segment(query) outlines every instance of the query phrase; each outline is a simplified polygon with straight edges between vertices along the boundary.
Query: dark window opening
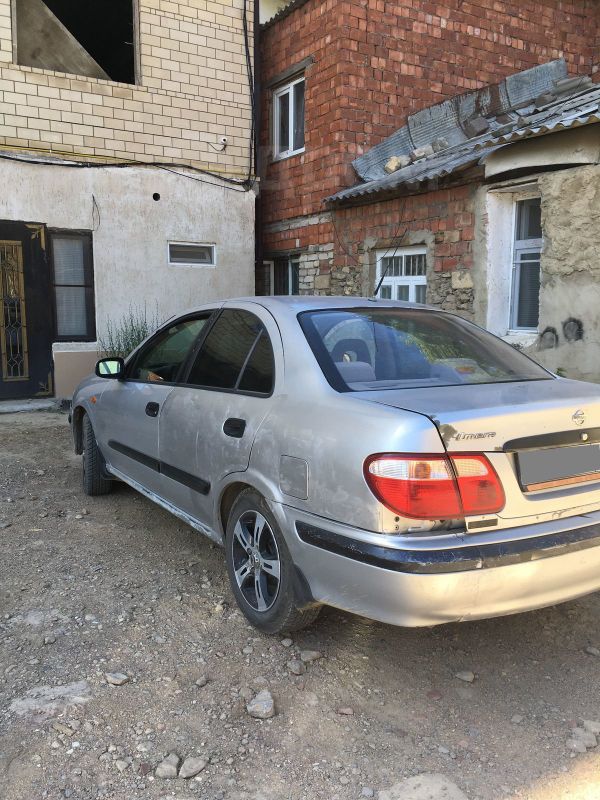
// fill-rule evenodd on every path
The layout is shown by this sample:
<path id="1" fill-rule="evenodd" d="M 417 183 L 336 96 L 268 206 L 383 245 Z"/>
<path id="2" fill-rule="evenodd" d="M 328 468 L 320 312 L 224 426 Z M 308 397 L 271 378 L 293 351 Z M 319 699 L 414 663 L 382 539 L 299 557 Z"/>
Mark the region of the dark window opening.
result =
<path id="1" fill-rule="evenodd" d="M 104 0 L 100 3 L 89 0 L 15 0 L 17 62 L 22 65 L 54 70 L 82 76 L 100 78 L 131 84 L 135 83 L 135 33 L 133 0 Z"/>
<path id="2" fill-rule="evenodd" d="M 273 358 L 270 340 L 260 320 L 251 313 L 241 310 L 225 309 L 221 314 L 209 333 L 198 354 L 188 376 L 187 383 L 201 387 L 252 392 L 267 394 L 271 392 L 273 384 Z"/>
<path id="3" fill-rule="evenodd" d="M 51 235 L 54 291 L 55 325 L 55 341 L 94 341 L 96 337 L 95 323 L 94 283 L 92 255 L 92 234 L 75 234 L 68 232 L 56 232 Z"/>

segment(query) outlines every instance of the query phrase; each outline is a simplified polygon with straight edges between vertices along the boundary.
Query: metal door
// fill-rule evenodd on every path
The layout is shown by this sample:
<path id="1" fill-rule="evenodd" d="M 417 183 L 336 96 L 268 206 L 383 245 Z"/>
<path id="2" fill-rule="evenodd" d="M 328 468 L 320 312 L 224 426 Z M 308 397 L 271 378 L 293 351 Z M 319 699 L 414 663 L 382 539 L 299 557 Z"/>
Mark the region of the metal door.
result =
<path id="1" fill-rule="evenodd" d="M 53 324 L 50 297 L 50 280 L 46 252 L 46 238 L 44 225 L 8 222 L 0 222 L 0 400 L 9 399 L 49 396 L 53 394 L 52 364 L 52 338 Z"/>

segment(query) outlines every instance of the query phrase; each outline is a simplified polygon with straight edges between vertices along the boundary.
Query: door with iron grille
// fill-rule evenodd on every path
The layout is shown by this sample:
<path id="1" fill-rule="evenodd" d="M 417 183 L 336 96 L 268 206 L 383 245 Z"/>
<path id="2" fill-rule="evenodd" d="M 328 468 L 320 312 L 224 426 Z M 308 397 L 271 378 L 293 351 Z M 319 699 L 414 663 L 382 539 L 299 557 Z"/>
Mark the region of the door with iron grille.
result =
<path id="1" fill-rule="evenodd" d="M 49 270 L 46 254 L 46 231 L 43 225 L 0 221 L 0 400 L 9 399 L 49 396 L 53 394 L 52 366 L 52 332 L 53 328 Z"/>

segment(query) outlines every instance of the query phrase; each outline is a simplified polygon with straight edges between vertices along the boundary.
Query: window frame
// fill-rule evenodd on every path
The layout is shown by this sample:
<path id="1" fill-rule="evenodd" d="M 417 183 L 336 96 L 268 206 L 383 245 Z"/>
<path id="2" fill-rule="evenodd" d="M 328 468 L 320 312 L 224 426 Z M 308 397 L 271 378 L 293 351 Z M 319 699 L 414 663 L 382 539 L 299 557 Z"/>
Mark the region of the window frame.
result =
<path id="1" fill-rule="evenodd" d="M 129 383 L 166 386 L 180 386 L 184 385 L 181 380 L 183 376 L 187 376 L 187 371 L 190 360 L 197 351 L 200 342 L 202 342 L 218 316 L 218 309 L 206 309 L 204 310 L 190 313 L 178 318 L 169 320 L 154 332 L 150 338 L 133 351 L 127 358 L 123 380 Z M 174 381 L 167 381 L 153 382 L 130 377 L 138 358 L 150 348 L 166 329 L 187 321 L 193 321 L 206 316 L 206 323 L 192 344 L 188 353 L 182 363 Z"/>
<path id="2" fill-rule="evenodd" d="M 299 284 L 300 274 L 299 276 L 300 264 L 300 254 L 289 254 L 274 257 L 266 262 L 264 262 L 269 264 L 270 272 L 270 283 L 269 292 L 270 296 L 275 296 L 275 270 L 276 262 L 287 261 L 287 273 L 288 287 L 291 291 L 293 287 L 293 267 L 297 262 L 298 268 L 298 293 L 297 295 L 290 291 L 285 295 L 280 296 L 299 296 L 300 289 Z"/>
<path id="3" fill-rule="evenodd" d="M 296 149 L 293 148 L 293 138 L 295 126 L 294 86 L 304 82 L 305 96 L 306 99 L 306 83 L 305 74 L 303 73 L 279 86 L 273 90 L 272 99 L 272 134 L 273 160 L 278 161 L 286 159 L 305 152 L 305 137 L 303 147 Z M 292 145 L 285 150 L 279 153 L 279 130 L 280 126 L 279 101 L 286 93 L 289 97 L 288 145 Z M 304 132 L 306 134 L 305 124 L 306 118 L 306 106 L 304 106 L 304 118 L 303 122 Z"/>
<path id="4" fill-rule="evenodd" d="M 216 243 L 204 242 L 195 242 L 185 241 L 167 240 L 167 263 L 169 267 L 200 268 L 215 268 L 217 265 L 217 248 Z M 172 261 L 171 258 L 171 245 L 180 246 L 209 247 L 212 252 L 212 259 L 211 263 L 186 262 Z"/>
<path id="5" fill-rule="evenodd" d="M 78 78 L 96 83 L 121 85 L 129 87 L 142 85 L 141 41 L 140 28 L 140 0 L 129 0 L 132 5 L 133 35 L 133 83 L 89 76 L 82 74 L 46 69 L 20 64 L 18 58 L 17 15 L 16 0 L 10 0 L 12 66 L 19 69 L 34 70 L 43 74 L 62 75 L 72 78 Z"/>
<path id="6" fill-rule="evenodd" d="M 424 286 L 427 288 L 428 283 L 427 278 L 427 247 L 424 245 L 417 245 L 413 246 L 399 247 L 392 250 L 391 248 L 376 251 L 376 274 L 375 289 L 381 280 L 383 272 L 382 264 L 383 258 L 402 257 L 402 258 L 412 255 L 421 255 L 425 256 L 425 275 L 409 276 L 404 275 L 398 276 L 391 276 L 387 275 L 381 284 L 379 291 L 379 299 L 388 299 L 400 302 L 418 303 L 415 298 L 417 286 Z M 401 286 L 408 286 L 409 290 L 409 299 L 400 301 L 394 294 L 397 294 L 397 289 Z M 392 287 L 392 298 L 383 298 L 381 295 L 381 289 L 386 286 Z"/>
<path id="7" fill-rule="evenodd" d="M 95 281 L 93 251 L 93 235 L 91 231 L 79 230 L 49 229 L 49 236 L 52 291 L 53 339 L 55 343 L 76 342 L 95 342 L 97 338 L 95 298 Z M 54 255 L 54 238 L 63 238 L 82 239 L 88 244 L 84 244 L 84 284 L 57 284 Z M 77 336 L 58 334 L 58 310 L 56 292 L 56 287 L 60 288 L 71 287 L 85 289 L 86 329 L 86 334 Z"/>
<path id="8" fill-rule="evenodd" d="M 245 308 L 240 308 L 232 306 L 218 309 L 214 316 L 204 328 L 185 361 L 178 376 L 180 380 L 176 385 L 182 387 L 204 391 L 216 392 L 261 398 L 269 398 L 274 394 L 277 376 L 277 370 L 275 352 L 272 338 L 263 320 L 255 313 Z M 232 388 L 212 387 L 189 382 L 190 373 L 201 350 L 212 329 L 225 311 L 242 311 L 252 315 L 259 321 L 261 328 L 247 354 L 236 380 L 236 387 Z M 265 393 L 238 389 L 239 384 L 252 355 L 262 335 L 266 335 L 270 344 L 272 356 L 273 372 L 272 387 L 270 393 Z"/>
<path id="9" fill-rule="evenodd" d="M 511 258 L 512 256 L 508 332 L 527 333 L 537 333 L 539 329 L 539 300 L 538 304 L 538 323 L 535 327 L 523 326 L 518 326 L 519 306 L 519 291 L 522 265 L 521 256 L 525 254 L 538 253 L 539 272 L 541 277 L 541 256 L 543 245 L 543 237 L 535 239 L 517 239 L 518 231 L 518 225 L 519 205 L 533 199 L 539 199 L 541 204 L 541 196 L 534 194 L 529 195 L 515 198 L 513 204 Z"/>

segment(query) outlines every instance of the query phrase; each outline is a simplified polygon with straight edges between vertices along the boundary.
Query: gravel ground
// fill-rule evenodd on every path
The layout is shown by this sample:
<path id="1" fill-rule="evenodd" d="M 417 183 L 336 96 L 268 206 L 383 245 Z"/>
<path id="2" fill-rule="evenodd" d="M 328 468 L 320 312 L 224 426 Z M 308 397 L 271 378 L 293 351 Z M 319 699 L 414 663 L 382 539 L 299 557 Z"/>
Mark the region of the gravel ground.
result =
<path id="1" fill-rule="evenodd" d="M 349 800 L 362 797 L 497 800 L 514 796 L 539 800 L 599 800 L 600 765 L 593 722 L 600 719 L 600 595 L 538 612 L 495 620 L 411 630 L 388 627 L 326 608 L 316 626 L 289 639 L 265 637 L 249 627 L 233 602 L 220 549 L 123 485 L 104 498 L 85 498 L 80 487 L 80 459 L 73 454 L 65 414 L 35 413 L 0 417 L 0 800 L 37 800 L 41 798 L 165 798 L 219 800 Z M 428 774 L 440 773 L 456 785 L 445 791 Z M 247 712 L 269 715 L 272 696 L 276 715 L 258 720 Z"/>

